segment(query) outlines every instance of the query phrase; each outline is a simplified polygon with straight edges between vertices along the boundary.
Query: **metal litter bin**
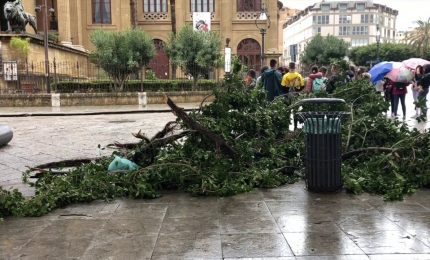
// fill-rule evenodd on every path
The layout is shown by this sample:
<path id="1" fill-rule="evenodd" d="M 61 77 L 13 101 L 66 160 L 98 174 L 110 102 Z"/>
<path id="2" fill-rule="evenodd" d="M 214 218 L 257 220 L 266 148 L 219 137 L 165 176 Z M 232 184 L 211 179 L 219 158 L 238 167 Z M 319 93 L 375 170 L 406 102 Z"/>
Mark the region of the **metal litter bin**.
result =
<path id="1" fill-rule="evenodd" d="M 312 191 L 321 192 L 330 192 L 339 190 L 343 185 L 341 173 L 341 120 L 349 115 L 349 112 L 339 111 L 303 111 L 296 114 L 303 120 L 305 136 L 305 176 L 307 188 Z M 344 99 L 326 98 L 312 98 L 310 99 L 305 99 L 301 101 L 302 105 L 308 104 L 315 108 L 319 108 L 324 104 L 345 104 Z"/>

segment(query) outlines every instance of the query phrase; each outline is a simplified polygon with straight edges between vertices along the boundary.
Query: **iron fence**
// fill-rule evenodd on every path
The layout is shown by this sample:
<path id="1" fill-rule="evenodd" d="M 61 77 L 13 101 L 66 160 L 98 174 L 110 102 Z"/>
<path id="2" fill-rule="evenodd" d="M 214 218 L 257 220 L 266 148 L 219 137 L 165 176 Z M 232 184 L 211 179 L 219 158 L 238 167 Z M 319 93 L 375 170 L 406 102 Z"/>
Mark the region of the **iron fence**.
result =
<path id="1" fill-rule="evenodd" d="M 93 63 L 85 62 L 55 61 L 49 62 L 49 73 L 48 78 L 45 73 L 45 62 L 35 62 L 29 61 L 20 63 L 16 62 L 3 62 L 2 67 L 0 70 L 1 75 L 0 93 L 25 93 L 29 94 L 36 93 L 46 93 L 46 80 L 48 79 L 51 85 L 63 82 L 90 83 L 103 81 L 112 82 L 115 80 L 99 66 Z M 152 63 L 135 74 L 130 76 L 128 80 L 159 81 L 176 79 L 176 81 L 192 82 L 192 78 L 179 68 L 173 71 L 170 65 Z M 202 78 L 219 81 L 220 77 L 218 72 L 215 70 L 208 73 Z"/>

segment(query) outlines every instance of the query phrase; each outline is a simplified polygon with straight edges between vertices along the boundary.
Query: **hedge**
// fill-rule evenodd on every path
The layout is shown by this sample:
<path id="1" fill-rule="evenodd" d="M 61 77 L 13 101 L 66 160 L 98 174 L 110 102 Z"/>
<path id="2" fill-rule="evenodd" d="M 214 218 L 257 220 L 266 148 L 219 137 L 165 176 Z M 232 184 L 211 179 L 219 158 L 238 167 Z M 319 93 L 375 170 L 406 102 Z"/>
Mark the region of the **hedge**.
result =
<path id="1" fill-rule="evenodd" d="M 193 89 L 193 82 L 186 80 L 146 80 L 144 81 L 132 80 L 127 82 L 124 88 L 123 92 L 140 92 L 177 91 L 191 91 L 189 90 L 204 91 L 211 90 L 222 85 L 223 83 L 212 80 L 200 80 L 197 87 Z M 91 82 L 60 82 L 51 84 L 51 89 L 57 93 L 83 93 L 92 92 L 90 93 L 99 92 L 115 92 L 113 89 L 113 83 L 110 81 L 93 81 Z"/>

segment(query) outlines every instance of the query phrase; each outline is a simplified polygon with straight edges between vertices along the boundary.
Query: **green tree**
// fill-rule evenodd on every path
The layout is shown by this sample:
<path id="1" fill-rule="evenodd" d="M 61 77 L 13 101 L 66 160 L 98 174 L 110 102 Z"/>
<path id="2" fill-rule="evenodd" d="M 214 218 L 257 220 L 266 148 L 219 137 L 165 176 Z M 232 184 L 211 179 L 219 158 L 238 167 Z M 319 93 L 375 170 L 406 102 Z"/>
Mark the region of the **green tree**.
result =
<path id="1" fill-rule="evenodd" d="M 382 61 L 402 61 L 412 57 L 415 57 L 417 54 L 416 50 L 410 45 L 404 44 L 385 43 L 380 45 L 379 54 L 379 59 Z M 371 44 L 365 46 L 355 47 L 351 49 L 348 56 L 353 63 L 357 65 L 364 66 L 368 65 L 372 61 L 377 61 L 377 44 Z"/>
<path id="2" fill-rule="evenodd" d="M 21 64 L 25 64 L 23 63 L 27 61 L 27 58 L 30 52 L 30 39 L 28 38 L 23 39 L 23 38 L 16 37 L 12 37 L 9 44 L 14 53 Z"/>
<path id="3" fill-rule="evenodd" d="M 419 26 L 415 28 L 411 33 L 407 34 L 407 39 L 409 44 L 410 44 L 415 48 L 417 49 L 419 56 L 423 56 L 429 52 L 430 48 L 430 18 L 426 21 L 419 20 L 415 23 Z"/>
<path id="4" fill-rule="evenodd" d="M 179 66 L 187 74 L 192 75 L 194 82 L 194 87 L 196 87 L 198 78 L 206 74 L 212 69 L 218 67 L 220 63 L 219 61 L 221 57 L 221 40 L 217 33 L 212 32 L 194 31 L 191 26 L 183 26 L 177 35 L 172 34 L 167 45 L 167 52 L 172 61 L 173 64 Z"/>
<path id="5" fill-rule="evenodd" d="M 111 32 L 99 30 L 93 32 L 90 37 L 91 41 L 95 46 L 95 50 L 90 55 L 91 61 L 100 66 L 112 79 L 115 86 L 115 90 L 123 90 L 124 85 L 131 75 L 136 73 L 151 60 L 154 55 L 154 46 L 151 38 L 143 31 L 139 29 L 131 29 L 119 32 Z"/>
<path id="6" fill-rule="evenodd" d="M 318 34 L 307 44 L 305 49 L 301 57 L 301 62 L 306 65 L 317 64 L 329 64 L 333 60 L 343 59 L 346 56 L 349 44 L 343 40 L 331 35 L 324 37 Z"/>

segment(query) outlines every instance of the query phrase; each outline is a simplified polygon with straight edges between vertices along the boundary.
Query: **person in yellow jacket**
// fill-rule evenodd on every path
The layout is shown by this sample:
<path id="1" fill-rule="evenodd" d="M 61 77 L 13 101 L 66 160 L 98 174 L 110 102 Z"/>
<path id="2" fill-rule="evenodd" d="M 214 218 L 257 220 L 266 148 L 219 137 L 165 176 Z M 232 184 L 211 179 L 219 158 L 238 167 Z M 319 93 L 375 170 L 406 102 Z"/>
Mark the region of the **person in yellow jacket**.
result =
<path id="1" fill-rule="evenodd" d="M 290 61 L 289 66 L 289 72 L 284 75 L 281 82 L 282 89 L 281 90 L 281 94 L 284 95 L 291 91 L 297 92 L 303 90 L 304 86 L 304 80 L 303 76 L 299 73 L 295 71 L 295 63 Z"/>

